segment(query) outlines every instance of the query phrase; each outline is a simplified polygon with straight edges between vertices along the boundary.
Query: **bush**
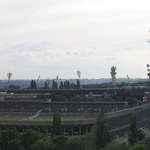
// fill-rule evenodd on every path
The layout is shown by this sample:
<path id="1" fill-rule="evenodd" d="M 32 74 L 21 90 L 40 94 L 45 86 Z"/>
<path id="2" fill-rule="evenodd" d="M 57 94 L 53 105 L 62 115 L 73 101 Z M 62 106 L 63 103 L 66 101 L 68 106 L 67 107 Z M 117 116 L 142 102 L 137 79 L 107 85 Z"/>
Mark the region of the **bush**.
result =
<path id="1" fill-rule="evenodd" d="M 138 144 L 135 144 L 128 149 L 130 150 L 148 150 L 149 149 L 146 145 L 141 143 L 136 143 Z"/>
<path id="2" fill-rule="evenodd" d="M 81 140 L 80 137 L 76 136 L 72 137 L 70 137 L 67 141 L 66 146 L 66 150 L 85 150 L 85 145 L 84 141 Z"/>
<path id="3" fill-rule="evenodd" d="M 128 148 L 127 144 L 123 143 L 119 143 L 115 142 L 110 144 L 104 149 L 107 150 L 128 150 Z"/>

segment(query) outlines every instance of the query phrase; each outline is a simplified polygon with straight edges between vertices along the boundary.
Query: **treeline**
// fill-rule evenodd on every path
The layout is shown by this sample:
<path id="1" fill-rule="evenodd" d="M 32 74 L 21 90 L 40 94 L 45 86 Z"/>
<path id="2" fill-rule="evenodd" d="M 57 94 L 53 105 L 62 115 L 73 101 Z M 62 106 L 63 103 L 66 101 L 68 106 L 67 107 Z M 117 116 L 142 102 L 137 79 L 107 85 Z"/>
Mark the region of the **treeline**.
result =
<path id="1" fill-rule="evenodd" d="M 131 118 L 129 125 L 127 140 L 128 141 L 116 140 L 112 141 L 110 134 L 108 130 L 107 125 L 104 118 L 104 114 L 100 113 L 97 118 L 95 125 L 92 129 L 90 133 L 83 138 L 82 138 L 78 136 L 71 137 L 67 137 L 63 136 L 61 126 L 61 118 L 58 112 L 55 112 L 53 118 L 52 134 L 50 137 L 47 135 L 31 130 L 27 130 L 23 132 L 19 132 L 15 130 L 1 130 L 0 133 L 0 150 L 149 150 L 150 148 L 150 137 L 145 137 L 145 136 L 141 131 L 137 129 L 136 117 L 134 114 Z"/>
<path id="2" fill-rule="evenodd" d="M 50 81 L 48 80 L 45 81 L 43 86 L 38 86 L 37 81 L 35 80 L 31 80 L 30 84 L 30 88 L 33 89 L 41 88 L 46 89 L 80 89 L 80 82 L 78 78 L 76 81 L 76 83 L 73 83 L 68 80 L 64 81 L 57 82 L 59 81 L 55 80 L 52 80 L 52 84 L 50 86 Z"/>
<path id="3" fill-rule="evenodd" d="M 15 130 L 2 130 L 4 131 L 0 131 L 0 149 L 3 150 L 86 150 L 84 141 L 79 137 L 71 137 L 57 136 L 50 138 L 47 136 L 36 131 L 30 130 L 25 131 L 23 132 L 19 132 Z"/>

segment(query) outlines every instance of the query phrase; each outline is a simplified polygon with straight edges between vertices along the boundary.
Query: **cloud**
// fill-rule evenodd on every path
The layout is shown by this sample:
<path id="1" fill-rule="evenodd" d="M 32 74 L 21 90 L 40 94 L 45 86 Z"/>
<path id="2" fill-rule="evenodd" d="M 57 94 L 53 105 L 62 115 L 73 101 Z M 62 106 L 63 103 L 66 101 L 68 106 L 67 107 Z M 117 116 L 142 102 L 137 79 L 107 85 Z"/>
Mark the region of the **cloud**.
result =
<path id="1" fill-rule="evenodd" d="M 132 77 L 145 77 L 145 65 L 149 60 L 149 45 L 146 41 L 149 36 L 148 32 L 150 23 L 149 16 L 150 18 L 149 1 L 147 0 L 135 0 L 131 1 L 117 0 L 112 1 L 110 0 L 35 0 L 21 0 L 23 1 L 15 0 L 11 1 L 7 0 L 0 0 L 0 20 L 1 18 L 0 27 L 0 59 L 2 63 L 0 65 L 2 73 L 0 77 L 5 78 L 5 74 L 9 71 L 14 72 L 16 78 L 22 78 L 35 76 L 35 74 L 42 74 L 43 77 L 53 77 L 59 73 L 64 77 L 73 77 L 75 76 L 74 72 L 78 69 L 82 70 L 84 77 L 91 77 L 95 78 L 104 77 L 109 77 L 109 69 L 112 64 L 118 66 L 118 76 L 123 77 L 126 73 L 131 74 Z"/>

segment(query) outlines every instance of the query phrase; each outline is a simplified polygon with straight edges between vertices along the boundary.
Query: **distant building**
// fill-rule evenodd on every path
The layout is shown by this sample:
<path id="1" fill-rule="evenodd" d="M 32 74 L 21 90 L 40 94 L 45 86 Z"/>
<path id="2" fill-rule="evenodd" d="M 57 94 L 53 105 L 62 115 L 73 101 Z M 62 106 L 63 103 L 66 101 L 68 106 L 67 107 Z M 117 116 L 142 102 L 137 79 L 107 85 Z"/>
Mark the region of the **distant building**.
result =
<path id="1" fill-rule="evenodd" d="M 150 92 L 146 92 L 144 93 L 143 102 L 145 103 L 149 103 L 150 101 Z"/>

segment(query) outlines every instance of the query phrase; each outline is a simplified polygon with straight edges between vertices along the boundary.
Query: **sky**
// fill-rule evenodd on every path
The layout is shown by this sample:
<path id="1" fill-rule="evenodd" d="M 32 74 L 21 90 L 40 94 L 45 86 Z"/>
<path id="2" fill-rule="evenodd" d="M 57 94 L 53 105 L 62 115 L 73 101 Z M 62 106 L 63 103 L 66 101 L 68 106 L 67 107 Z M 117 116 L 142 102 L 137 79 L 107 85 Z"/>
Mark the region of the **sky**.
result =
<path id="1" fill-rule="evenodd" d="M 69 0 L 4 0 L 0 0 L 0 75 L 0 79 L 5 79 L 8 72 L 13 72 L 13 79 L 29 79 L 36 78 L 39 76 L 44 79 L 51 78 L 55 78 L 58 74 L 60 78 L 77 78 L 76 71 L 81 70 L 81 78 L 110 78 L 110 67 L 114 65 L 117 67 L 117 78 L 124 77 L 128 74 L 130 78 L 146 78 L 146 64 L 150 63 L 150 43 L 146 42 L 150 39 L 150 8 L 149 10 L 150 0 Z"/>

